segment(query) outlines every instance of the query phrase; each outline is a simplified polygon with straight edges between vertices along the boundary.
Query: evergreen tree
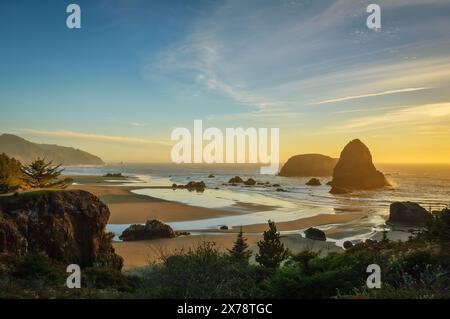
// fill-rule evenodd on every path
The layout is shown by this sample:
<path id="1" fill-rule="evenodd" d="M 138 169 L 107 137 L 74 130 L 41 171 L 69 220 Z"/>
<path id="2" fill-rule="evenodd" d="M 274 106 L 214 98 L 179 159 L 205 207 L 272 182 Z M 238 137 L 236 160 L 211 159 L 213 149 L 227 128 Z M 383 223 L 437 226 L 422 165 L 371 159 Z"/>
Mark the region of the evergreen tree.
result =
<path id="1" fill-rule="evenodd" d="M 243 232 L 241 227 L 236 240 L 232 249 L 228 249 L 229 252 L 231 256 L 232 257 L 237 260 L 240 261 L 244 262 L 248 262 L 248 259 L 251 257 L 252 253 L 251 251 L 248 251 L 248 244 L 246 243 L 247 239 L 243 237 Z"/>
<path id="2" fill-rule="evenodd" d="M 58 181 L 57 179 L 65 169 L 60 169 L 61 164 L 56 166 L 52 166 L 52 161 L 46 163 L 45 159 L 39 158 L 33 162 L 29 165 L 22 166 L 22 172 L 24 175 L 24 180 L 30 187 L 35 188 L 63 187 L 64 185 L 63 181 Z"/>
<path id="3" fill-rule="evenodd" d="M 16 190 L 20 187 L 22 182 L 21 177 L 22 177 L 21 166 L 20 162 L 13 158 L 8 157 L 6 154 L 2 153 L 0 156 L 0 193 L 5 193 Z"/>
<path id="4" fill-rule="evenodd" d="M 263 266 L 274 269 L 278 268 L 283 260 L 287 259 L 289 254 L 287 249 L 285 249 L 283 244 L 280 240 L 280 235 L 277 230 L 275 222 L 268 220 L 269 230 L 265 231 L 263 235 L 264 239 L 258 242 L 257 244 L 259 248 L 259 254 L 256 255 L 256 261 Z"/>

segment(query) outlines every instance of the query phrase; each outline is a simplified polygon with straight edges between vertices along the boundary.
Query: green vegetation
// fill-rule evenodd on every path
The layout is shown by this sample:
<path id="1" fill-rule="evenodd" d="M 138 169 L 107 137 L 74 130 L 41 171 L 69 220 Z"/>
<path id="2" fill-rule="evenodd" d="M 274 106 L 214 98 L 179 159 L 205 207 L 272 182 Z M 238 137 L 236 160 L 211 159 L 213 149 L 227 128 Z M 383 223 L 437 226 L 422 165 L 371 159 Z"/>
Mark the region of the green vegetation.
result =
<path id="1" fill-rule="evenodd" d="M 241 227 L 236 240 L 232 249 L 229 249 L 228 251 L 231 257 L 238 261 L 241 261 L 245 263 L 248 263 L 250 256 L 251 258 L 252 252 L 248 250 L 248 245 L 246 242 L 246 238 L 243 237 L 243 232 Z"/>
<path id="2" fill-rule="evenodd" d="M 24 180 L 29 187 L 34 188 L 53 188 L 62 187 L 65 185 L 63 181 L 58 180 L 58 178 L 64 170 L 60 168 L 61 164 L 56 166 L 52 166 L 52 161 L 46 162 L 45 159 L 38 158 L 29 165 L 24 165 L 21 170 L 24 176 Z"/>
<path id="3" fill-rule="evenodd" d="M 0 193 L 6 193 L 17 190 L 21 186 L 22 182 L 22 175 L 21 166 L 20 162 L 14 159 L 7 156 L 6 154 L 2 153 L 0 156 Z"/>
<path id="4" fill-rule="evenodd" d="M 66 275 L 63 266 L 55 264 L 43 255 L 35 255 L 9 260 L 0 259 L 0 298 L 10 297 L 15 298 L 450 298 L 450 250 L 441 248 L 449 244 L 447 235 L 450 229 L 450 218 L 449 209 L 438 213 L 425 231 L 406 242 L 393 242 L 386 239 L 379 242 L 371 241 L 360 243 L 340 254 L 333 253 L 323 256 L 316 252 L 306 251 L 296 254 L 289 254 L 289 258 L 282 264 L 286 251 L 279 243 L 279 235 L 273 222 L 269 222 L 269 228 L 260 244 L 259 256 L 264 256 L 260 264 L 244 262 L 248 255 L 244 237 L 239 234 L 234 246 L 228 253 L 220 252 L 213 243 L 205 242 L 194 249 L 180 251 L 170 256 L 162 256 L 162 262 L 134 271 L 134 275 L 127 275 L 107 267 L 101 266 L 82 270 L 82 289 L 68 289 L 64 287 Z M 367 267 L 371 264 L 378 264 L 381 268 L 382 289 L 370 289 L 366 287 Z"/>
<path id="5" fill-rule="evenodd" d="M 280 239 L 280 235 L 277 230 L 276 226 L 274 222 L 269 220 L 269 230 L 265 231 L 263 235 L 263 241 L 258 242 L 259 252 L 256 256 L 256 261 L 263 266 L 274 269 L 278 268 L 283 261 L 288 258 L 289 254 L 288 250 L 285 249 Z"/>

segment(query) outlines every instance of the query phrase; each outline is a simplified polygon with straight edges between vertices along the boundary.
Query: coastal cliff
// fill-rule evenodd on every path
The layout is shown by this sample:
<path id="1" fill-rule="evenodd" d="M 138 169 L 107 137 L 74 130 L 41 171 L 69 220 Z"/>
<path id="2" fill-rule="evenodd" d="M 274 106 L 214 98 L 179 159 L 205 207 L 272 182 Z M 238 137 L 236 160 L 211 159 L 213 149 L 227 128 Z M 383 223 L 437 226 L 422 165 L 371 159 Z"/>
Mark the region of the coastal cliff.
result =
<path id="1" fill-rule="evenodd" d="M 12 157 L 24 164 L 30 163 L 38 158 L 44 158 L 48 161 L 52 161 L 56 164 L 71 165 L 104 165 L 103 160 L 97 156 L 81 150 L 70 147 L 65 147 L 57 145 L 43 144 L 34 143 L 12 134 L 0 134 L 0 153 L 4 153 L 11 157 Z"/>
<path id="2" fill-rule="evenodd" d="M 102 265 L 121 270 L 123 262 L 122 258 L 116 254 L 111 244 L 111 236 L 105 230 L 110 214 L 109 208 L 95 196 L 88 192 L 79 190 L 70 191 L 36 191 L 13 196 L 0 197 L 0 254 L 7 254 L 17 256 L 24 256 L 31 253 L 45 253 L 49 258 L 61 262 L 78 264 L 82 267 L 88 267 L 96 265 Z"/>

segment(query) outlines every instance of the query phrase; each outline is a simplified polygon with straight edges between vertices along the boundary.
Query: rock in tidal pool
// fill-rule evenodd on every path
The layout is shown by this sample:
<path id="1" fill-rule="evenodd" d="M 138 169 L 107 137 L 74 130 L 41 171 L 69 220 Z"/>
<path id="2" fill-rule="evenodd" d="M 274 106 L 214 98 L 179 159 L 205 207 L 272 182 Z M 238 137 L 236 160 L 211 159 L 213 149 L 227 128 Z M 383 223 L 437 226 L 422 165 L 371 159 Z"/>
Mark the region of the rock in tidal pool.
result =
<path id="1" fill-rule="evenodd" d="M 320 180 L 316 178 L 311 178 L 306 184 L 306 185 L 311 186 L 320 186 L 321 184 Z"/>
<path id="2" fill-rule="evenodd" d="M 119 238 L 124 241 L 132 241 L 147 240 L 163 238 L 173 238 L 177 236 L 176 232 L 168 225 L 163 223 L 163 222 L 155 219 L 147 221 L 145 225 L 137 224 L 131 225 L 123 232 Z"/>

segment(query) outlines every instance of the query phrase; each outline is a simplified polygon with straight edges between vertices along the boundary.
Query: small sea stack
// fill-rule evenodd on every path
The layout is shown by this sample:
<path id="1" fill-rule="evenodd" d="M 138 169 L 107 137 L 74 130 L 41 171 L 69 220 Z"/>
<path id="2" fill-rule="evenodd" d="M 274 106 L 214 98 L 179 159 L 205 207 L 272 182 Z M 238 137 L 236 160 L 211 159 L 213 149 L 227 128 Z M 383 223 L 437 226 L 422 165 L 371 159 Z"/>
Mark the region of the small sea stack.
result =
<path id="1" fill-rule="evenodd" d="M 311 178 L 307 183 L 306 181 L 306 185 L 311 186 L 320 186 L 321 184 L 320 180 L 316 178 Z"/>

